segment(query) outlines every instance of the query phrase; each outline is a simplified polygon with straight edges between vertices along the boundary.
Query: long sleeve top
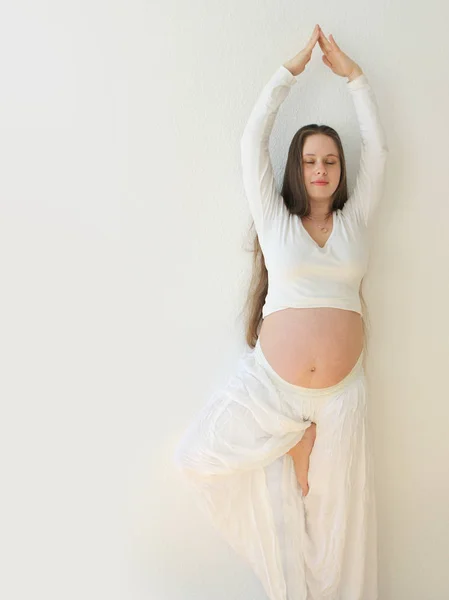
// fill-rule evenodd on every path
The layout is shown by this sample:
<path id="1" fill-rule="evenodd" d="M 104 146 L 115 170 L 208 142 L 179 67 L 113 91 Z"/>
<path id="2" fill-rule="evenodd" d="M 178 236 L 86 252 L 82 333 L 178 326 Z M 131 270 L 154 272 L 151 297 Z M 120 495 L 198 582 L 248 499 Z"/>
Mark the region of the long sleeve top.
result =
<path id="1" fill-rule="evenodd" d="M 342 208 L 334 211 L 332 231 L 325 245 L 321 248 L 306 231 L 299 216 L 290 213 L 277 189 L 269 154 L 269 139 L 280 106 L 298 80 L 287 68 L 281 65 L 263 88 L 251 112 L 241 139 L 241 157 L 244 188 L 264 256 L 268 272 L 268 291 L 263 310 L 263 317 L 275 311 L 290 307 L 309 307 L 328 306 L 356 311 L 362 314 L 359 292 L 361 280 L 367 269 L 369 255 L 368 232 L 369 224 L 382 195 L 386 158 L 389 150 L 374 94 L 367 77 L 364 73 L 346 84 L 353 101 L 360 129 L 362 144 L 360 162 L 354 189 Z"/>

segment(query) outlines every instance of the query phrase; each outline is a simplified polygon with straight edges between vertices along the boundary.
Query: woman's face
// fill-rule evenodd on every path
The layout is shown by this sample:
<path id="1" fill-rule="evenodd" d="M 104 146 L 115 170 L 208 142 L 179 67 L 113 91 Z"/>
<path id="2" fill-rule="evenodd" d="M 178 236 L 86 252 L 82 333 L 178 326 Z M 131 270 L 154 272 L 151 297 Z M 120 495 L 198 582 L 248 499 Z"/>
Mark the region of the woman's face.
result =
<path id="1" fill-rule="evenodd" d="M 337 145 L 332 138 L 324 134 L 312 134 L 306 138 L 303 148 L 303 154 L 302 158 L 303 164 L 304 181 L 309 198 L 330 203 L 340 181 L 341 167 Z M 327 185 L 319 185 L 313 182 L 323 180 L 327 182 Z"/>

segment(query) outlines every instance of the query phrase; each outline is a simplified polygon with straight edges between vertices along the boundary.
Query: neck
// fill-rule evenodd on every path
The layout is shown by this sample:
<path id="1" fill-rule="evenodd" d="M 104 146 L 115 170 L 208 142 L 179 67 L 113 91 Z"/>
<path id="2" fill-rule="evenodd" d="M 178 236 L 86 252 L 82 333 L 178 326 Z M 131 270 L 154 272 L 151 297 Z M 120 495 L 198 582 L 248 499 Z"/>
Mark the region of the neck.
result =
<path id="1" fill-rule="evenodd" d="M 329 205 L 315 206 L 311 205 L 310 208 L 310 212 L 308 216 L 309 216 L 313 219 L 318 220 L 323 220 L 331 214 L 331 204 Z"/>

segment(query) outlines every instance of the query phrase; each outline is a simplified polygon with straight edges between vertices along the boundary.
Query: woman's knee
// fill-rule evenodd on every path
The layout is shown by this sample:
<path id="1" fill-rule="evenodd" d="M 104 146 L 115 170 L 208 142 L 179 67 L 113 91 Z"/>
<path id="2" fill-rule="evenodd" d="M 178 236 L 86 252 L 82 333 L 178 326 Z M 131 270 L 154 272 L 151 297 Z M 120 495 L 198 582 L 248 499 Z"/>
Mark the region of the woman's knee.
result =
<path id="1" fill-rule="evenodd" d="M 195 443 L 195 439 L 187 430 L 177 444 L 173 456 L 174 463 L 177 469 L 182 471 L 199 469 L 199 453 L 197 447 L 197 440 Z"/>
<path id="2" fill-rule="evenodd" d="M 205 475 L 228 472 L 237 466 L 239 462 L 247 460 L 247 452 L 255 453 L 259 441 L 265 439 L 264 432 L 260 427 L 249 410 L 237 402 L 223 401 L 217 396 L 214 403 L 210 403 L 195 419 L 190 425 L 177 445 L 173 456 L 176 467 L 187 474 L 194 474 Z"/>
<path id="3" fill-rule="evenodd" d="M 193 474 L 204 475 L 210 473 L 213 469 L 217 461 L 215 445 L 216 445 L 214 432 L 212 430 L 212 424 L 201 412 L 185 431 L 183 435 L 176 445 L 173 457 L 176 467 L 186 474 Z"/>

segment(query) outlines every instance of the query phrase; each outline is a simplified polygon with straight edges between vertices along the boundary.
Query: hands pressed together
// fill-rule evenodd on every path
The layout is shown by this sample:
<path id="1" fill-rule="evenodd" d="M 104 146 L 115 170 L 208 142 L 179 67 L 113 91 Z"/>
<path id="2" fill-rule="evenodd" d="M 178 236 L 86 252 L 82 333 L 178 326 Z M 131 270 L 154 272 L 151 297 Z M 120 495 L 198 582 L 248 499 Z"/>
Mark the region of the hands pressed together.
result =
<path id="1" fill-rule="evenodd" d="M 323 62 L 327 66 L 337 75 L 344 77 L 348 77 L 350 81 L 362 73 L 360 66 L 356 63 L 342 51 L 335 41 L 333 36 L 329 33 L 329 41 L 326 37 L 318 24 L 314 28 L 311 38 L 303 50 L 302 50 L 290 60 L 283 64 L 292 74 L 296 76 L 303 72 L 307 64 L 311 58 L 313 49 L 318 42 L 323 53 L 322 58 Z"/>

